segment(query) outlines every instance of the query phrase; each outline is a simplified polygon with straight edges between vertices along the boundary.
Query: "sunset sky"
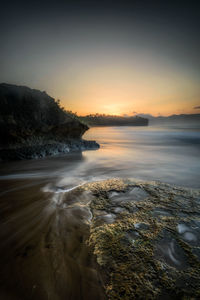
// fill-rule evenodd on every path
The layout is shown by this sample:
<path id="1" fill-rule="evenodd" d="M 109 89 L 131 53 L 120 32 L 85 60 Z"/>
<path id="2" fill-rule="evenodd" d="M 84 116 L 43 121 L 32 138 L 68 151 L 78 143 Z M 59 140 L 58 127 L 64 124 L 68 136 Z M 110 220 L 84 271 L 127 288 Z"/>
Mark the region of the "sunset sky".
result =
<path id="1" fill-rule="evenodd" d="M 199 1 L 104 1 L 50 1 L 39 2 L 35 1 L 15 1 L 5 2 L 0 12 L 0 32 L 1 36 L 0 59 L 0 82 L 4 82 L 27 86 L 45 91 L 50 95 L 60 100 L 65 108 L 83 115 L 88 113 L 129 114 L 149 113 L 155 115 L 165 115 L 185 113 L 200 113 L 200 109 L 193 108 L 200 106 L 200 29 Z"/>

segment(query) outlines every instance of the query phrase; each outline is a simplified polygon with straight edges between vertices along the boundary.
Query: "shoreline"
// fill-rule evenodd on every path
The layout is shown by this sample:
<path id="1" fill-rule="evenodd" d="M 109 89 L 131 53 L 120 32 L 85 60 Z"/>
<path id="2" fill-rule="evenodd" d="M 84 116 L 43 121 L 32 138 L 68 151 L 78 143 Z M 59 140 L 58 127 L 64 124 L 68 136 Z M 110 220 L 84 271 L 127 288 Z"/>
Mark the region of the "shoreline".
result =
<path id="1" fill-rule="evenodd" d="M 67 140 L 63 142 L 53 142 L 51 141 L 50 143 L 46 142 L 43 144 L 26 145 L 8 148 L 4 148 L 0 149 L 0 161 L 11 161 L 15 160 L 36 159 L 43 158 L 52 156 L 56 156 L 73 152 L 78 151 L 91 150 L 95 150 L 100 148 L 100 145 L 95 141 L 89 141 L 81 139 L 79 140 L 74 140 L 70 139 L 72 140 Z"/>

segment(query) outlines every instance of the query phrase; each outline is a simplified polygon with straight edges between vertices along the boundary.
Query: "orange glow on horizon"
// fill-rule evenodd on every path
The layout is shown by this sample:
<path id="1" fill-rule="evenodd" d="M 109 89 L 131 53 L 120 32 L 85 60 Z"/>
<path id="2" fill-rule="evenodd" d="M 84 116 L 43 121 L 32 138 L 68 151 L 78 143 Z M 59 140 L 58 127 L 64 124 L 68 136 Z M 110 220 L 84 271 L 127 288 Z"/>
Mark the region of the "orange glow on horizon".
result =
<path id="1" fill-rule="evenodd" d="M 84 75 L 78 70 L 74 71 L 77 76 L 66 78 L 65 71 L 59 75 L 48 93 L 53 96 L 60 99 L 63 106 L 68 110 L 75 112 L 79 115 L 95 114 L 95 113 L 115 115 L 132 115 L 145 113 L 155 115 L 166 115 L 189 113 L 199 113 L 193 107 L 199 106 L 200 92 L 200 81 L 196 74 L 189 73 L 188 70 L 179 69 L 172 64 L 168 64 L 162 65 L 156 61 L 150 60 L 145 64 L 141 64 L 137 61 L 129 62 L 124 61 L 124 64 L 115 63 L 111 61 L 103 63 L 95 62 L 93 67 L 84 66 Z"/>
<path id="2" fill-rule="evenodd" d="M 107 100 L 101 101 L 89 99 L 84 99 L 81 101 L 68 101 L 70 100 L 61 101 L 66 110 L 70 110 L 77 113 L 79 115 L 83 116 L 91 114 L 96 114 L 96 113 L 108 115 L 131 116 L 141 114 L 150 114 L 154 116 L 158 116 L 160 115 L 167 116 L 175 114 L 191 114 L 200 113 L 200 110 L 194 110 L 194 107 L 199 105 L 199 102 L 194 99 L 193 101 L 184 101 L 170 100 L 166 101 L 152 100 L 134 101 L 126 100 L 119 102 L 108 104 L 107 103 L 115 101 Z"/>
<path id="3" fill-rule="evenodd" d="M 149 114 L 155 116 L 160 116 L 158 115 L 167 116 L 175 114 L 193 114 L 200 113 L 200 109 L 194 110 L 194 107 L 198 105 L 197 101 L 195 101 L 189 105 L 186 104 L 182 106 L 181 110 L 180 107 L 179 103 L 173 102 L 175 103 L 170 103 L 167 105 L 149 108 L 149 109 L 146 107 L 141 105 L 141 107 L 137 106 L 137 109 L 131 106 L 129 108 L 122 110 L 118 109 L 114 107 L 110 109 L 106 109 L 98 105 L 94 108 L 90 109 L 91 108 L 85 105 L 85 108 L 80 107 L 73 105 L 69 106 L 67 101 L 66 100 L 64 106 L 66 110 L 70 110 L 75 113 L 76 113 L 80 116 L 85 116 L 91 114 L 97 114 L 95 113 L 108 115 L 125 116 L 130 116 L 142 114 Z"/>

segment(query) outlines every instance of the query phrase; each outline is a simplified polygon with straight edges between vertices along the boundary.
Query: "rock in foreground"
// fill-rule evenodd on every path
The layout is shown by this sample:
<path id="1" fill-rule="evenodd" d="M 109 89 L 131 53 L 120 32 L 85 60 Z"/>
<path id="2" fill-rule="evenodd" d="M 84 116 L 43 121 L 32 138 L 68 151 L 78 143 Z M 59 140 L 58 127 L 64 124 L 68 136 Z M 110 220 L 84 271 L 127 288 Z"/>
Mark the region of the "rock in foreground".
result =
<path id="1" fill-rule="evenodd" d="M 86 125 L 81 123 L 76 117 L 69 114 L 61 108 L 58 102 L 44 92 L 26 87 L 7 84 L 0 84 L 0 159 L 6 160 L 15 159 L 26 159 L 42 157 L 49 155 L 55 155 L 61 153 L 65 153 L 76 150 L 94 149 L 100 147 L 95 141 L 85 141 L 81 139 L 82 136 L 88 128 Z"/>
<path id="2" fill-rule="evenodd" d="M 174 187 L 167 184 L 152 182 L 148 183 L 119 180 L 108 180 L 87 185 L 84 189 L 92 191 L 93 199 L 90 204 L 93 216 L 89 243 L 93 248 L 105 280 L 106 293 L 109 299 L 200 299 L 200 191 Z"/>

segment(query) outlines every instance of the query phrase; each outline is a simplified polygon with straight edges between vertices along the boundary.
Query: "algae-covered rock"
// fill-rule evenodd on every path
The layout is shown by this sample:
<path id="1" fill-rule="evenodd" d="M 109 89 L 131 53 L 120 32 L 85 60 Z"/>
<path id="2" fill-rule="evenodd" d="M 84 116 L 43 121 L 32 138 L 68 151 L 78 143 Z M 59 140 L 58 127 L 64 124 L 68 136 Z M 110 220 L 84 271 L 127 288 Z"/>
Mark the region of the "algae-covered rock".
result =
<path id="1" fill-rule="evenodd" d="M 93 197 L 90 205 L 93 215 L 89 243 L 93 248 L 105 280 L 105 288 L 108 299 L 162 299 L 196 299 L 200 297 L 200 191 L 181 188 L 158 182 L 136 182 L 132 180 L 126 180 L 114 179 L 85 185 L 82 189 L 91 190 Z"/>

